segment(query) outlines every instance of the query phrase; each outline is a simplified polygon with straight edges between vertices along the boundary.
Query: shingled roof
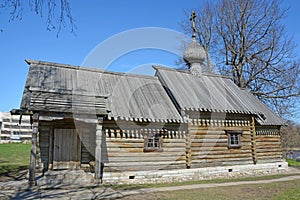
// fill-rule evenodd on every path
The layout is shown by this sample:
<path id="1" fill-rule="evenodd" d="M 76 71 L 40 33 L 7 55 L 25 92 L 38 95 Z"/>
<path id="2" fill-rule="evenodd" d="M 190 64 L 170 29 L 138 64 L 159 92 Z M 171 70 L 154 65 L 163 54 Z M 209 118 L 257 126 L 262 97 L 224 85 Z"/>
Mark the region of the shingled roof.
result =
<path id="1" fill-rule="evenodd" d="M 249 92 L 247 90 L 241 89 L 237 86 L 227 77 L 209 74 L 204 74 L 200 77 L 193 75 L 189 71 L 172 69 L 158 66 L 154 66 L 156 73 L 163 85 L 165 87 L 174 103 L 180 111 L 201 111 L 216 112 L 231 113 L 250 114 L 255 115 L 258 122 L 262 125 L 281 125 L 285 122 Z"/>
<path id="2" fill-rule="evenodd" d="M 106 115 L 110 119 L 118 120 L 168 122 L 182 122 L 182 116 L 179 115 L 180 111 L 199 111 L 248 114 L 256 116 L 257 122 L 262 125 L 283 125 L 284 121 L 259 100 L 246 90 L 238 88 L 229 78 L 217 75 L 207 74 L 203 74 L 201 77 L 195 76 L 188 71 L 155 66 L 156 72 L 156 77 L 150 76 L 111 72 L 102 70 L 48 62 L 27 60 L 27 62 L 30 66 L 21 104 L 21 108 L 33 111 Z"/>
<path id="3" fill-rule="evenodd" d="M 104 114 L 111 118 L 125 120 L 168 122 L 181 122 L 181 117 L 159 81 L 157 77 L 149 76 L 109 72 L 102 70 L 47 62 L 27 60 L 30 67 L 20 108 L 34 111 L 84 113 Z"/>

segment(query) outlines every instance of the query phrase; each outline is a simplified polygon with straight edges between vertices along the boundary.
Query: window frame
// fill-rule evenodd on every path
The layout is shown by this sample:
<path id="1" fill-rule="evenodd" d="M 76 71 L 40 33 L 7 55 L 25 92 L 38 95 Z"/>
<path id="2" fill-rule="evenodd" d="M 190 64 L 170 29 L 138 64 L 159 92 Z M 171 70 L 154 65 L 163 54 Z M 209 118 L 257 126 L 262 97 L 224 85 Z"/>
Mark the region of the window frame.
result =
<path id="1" fill-rule="evenodd" d="M 158 132 L 160 133 L 154 132 L 146 133 L 144 136 L 144 147 L 143 151 L 146 152 L 162 152 L 163 150 L 163 138 L 165 131 L 166 130 L 162 130 Z M 148 145 L 152 143 L 154 145 L 150 146 Z M 156 139 L 157 141 L 157 142 L 155 141 Z M 157 144 L 157 145 L 154 144 L 158 143 Z M 154 141 L 151 141 L 152 140 Z"/>
<path id="2" fill-rule="evenodd" d="M 226 133 L 228 137 L 228 148 L 230 149 L 237 148 L 241 148 L 242 146 L 241 138 L 243 131 L 239 131 L 235 130 L 236 131 L 226 131 Z"/>

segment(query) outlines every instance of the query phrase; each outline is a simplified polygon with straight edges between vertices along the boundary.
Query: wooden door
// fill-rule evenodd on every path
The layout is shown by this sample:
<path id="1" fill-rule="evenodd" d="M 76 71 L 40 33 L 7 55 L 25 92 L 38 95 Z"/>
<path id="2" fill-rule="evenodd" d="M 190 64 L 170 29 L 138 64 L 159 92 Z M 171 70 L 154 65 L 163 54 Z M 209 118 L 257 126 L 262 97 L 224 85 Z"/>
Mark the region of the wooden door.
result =
<path id="1" fill-rule="evenodd" d="M 80 144 L 77 133 L 75 129 L 55 129 L 54 132 L 54 136 L 53 157 L 53 168 L 56 169 L 72 169 L 78 167 L 80 163 L 79 161 L 80 159 Z"/>

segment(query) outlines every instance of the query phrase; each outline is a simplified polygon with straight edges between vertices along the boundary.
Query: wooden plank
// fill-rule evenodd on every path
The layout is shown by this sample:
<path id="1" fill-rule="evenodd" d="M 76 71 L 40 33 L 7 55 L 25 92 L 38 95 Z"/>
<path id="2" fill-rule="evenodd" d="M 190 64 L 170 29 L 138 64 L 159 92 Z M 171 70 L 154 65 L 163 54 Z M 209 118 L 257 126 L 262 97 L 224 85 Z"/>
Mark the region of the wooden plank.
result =
<path id="1" fill-rule="evenodd" d="M 78 138 L 75 129 L 55 129 L 54 132 L 54 143 L 53 164 L 53 169 L 57 168 L 62 169 L 63 166 L 69 167 L 73 162 L 77 165 L 79 162 L 79 154 L 78 152 L 80 148 L 78 145 Z M 69 162 L 71 163 L 71 164 L 65 164 Z"/>

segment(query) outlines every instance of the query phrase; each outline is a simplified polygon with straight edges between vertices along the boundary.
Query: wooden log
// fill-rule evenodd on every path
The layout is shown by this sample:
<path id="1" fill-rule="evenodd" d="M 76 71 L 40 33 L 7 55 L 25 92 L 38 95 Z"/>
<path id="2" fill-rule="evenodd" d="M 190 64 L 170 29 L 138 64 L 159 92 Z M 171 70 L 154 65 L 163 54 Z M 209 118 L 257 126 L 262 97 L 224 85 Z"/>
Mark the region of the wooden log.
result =
<path id="1" fill-rule="evenodd" d="M 219 159 L 203 158 L 205 159 L 197 159 L 192 161 L 192 164 L 199 163 L 214 163 L 212 162 L 219 163 L 227 163 L 231 165 L 234 165 L 236 161 L 237 162 L 248 162 L 252 163 L 252 158 L 250 157 L 246 157 L 248 158 L 230 158 L 226 159 L 226 160 L 221 158 Z"/>
<path id="2" fill-rule="evenodd" d="M 106 138 L 106 142 L 109 143 L 109 142 L 118 143 L 127 143 L 125 142 L 130 143 L 144 143 L 144 139 L 142 138 L 135 138 L 137 139 L 129 138 L 122 138 L 124 139 L 118 138 Z"/>
<path id="3" fill-rule="evenodd" d="M 157 164 L 149 165 L 145 165 L 141 166 L 137 164 L 138 165 L 126 166 L 119 166 L 115 167 L 107 166 L 104 167 L 104 172 L 116 172 L 141 171 L 146 171 L 159 170 L 163 170 L 180 169 L 184 169 L 186 168 L 185 164 L 179 163 L 171 163 L 173 164 L 163 165 L 155 165 Z"/>
<path id="4" fill-rule="evenodd" d="M 257 146 L 257 151 L 261 151 L 266 150 L 267 151 L 272 149 L 278 151 L 282 151 L 281 146 L 282 145 L 277 144 L 279 145 L 274 144 L 276 145 L 268 144 L 263 145 Z"/>
<path id="5" fill-rule="evenodd" d="M 198 155 L 196 156 L 192 155 L 193 160 L 204 159 L 218 160 L 222 159 L 227 160 L 231 159 L 234 160 L 243 159 L 245 158 L 252 159 L 251 154 L 252 153 L 241 153 L 239 154 L 234 154 L 218 155 L 213 155 L 209 154 L 205 155 Z"/>
<path id="6" fill-rule="evenodd" d="M 29 186 L 31 187 L 35 185 L 36 185 L 35 175 L 36 171 L 36 152 L 37 144 L 38 126 L 38 120 L 39 116 L 37 112 L 31 116 L 32 118 L 33 123 L 32 126 L 32 142 L 30 158 L 29 176 Z"/>
<path id="7" fill-rule="evenodd" d="M 223 166 L 240 165 L 244 165 L 251 164 L 254 162 L 250 159 L 246 160 L 234 161 L 227 162 L 225 161 L 221 162 L 223 161 L 214 161 L 216 160 L 212 161 L 204 160 L 205 161 L 198 163 L 200 162 L 194 162 L 192 163 L 192 167 L 190 168 L 197 168 L 212 167 Z"/>
<path id="8" fill-rule="evenodd" d="M 95 157 L 95 179 L 99 179 L 102 180 L 103 171 L 102 170 L 102 136 L 102 129 L 103 119 L 104 118 L 100 117 L 98 118 L 98 122 L 96 126 L 96 140 Z"/>
<path id="9" fill-rule="evenodd" d="M 191 140 L 196 141 L 194 140 L 201 139 L 216 139 L 214 138 L 223 139 L 227 139 L 227 135 L 225 133 L 223 134 L 219 134 L 215 135 L 209 134 L 202 134 L 192 135 Z"/>
<path id="10" fill-rule="evenodd" d="M 157 166 L 162 165 L 168 165 L 176 163 L 179 164 L 185 164 L 185 160 L 181 160 L 177 161 L 165 161 L 151 162 L 153 161 L 145 162 L 138 161 L 134 162 L 122 162 L 122 165 L 120 165 L 120 163 L 111 162 L 103 164 L 106 166 L 113 167 L 117 167 L 124 166 L 122 167 L 129 166 L 137 166 L 137 165 L 142 168 L 144 166 L 159 165 Z"/>
<path id="11" fill-rule="evenodd" d="M 211 150 L 213 151 L 202 151 L 192 152 L 192 156 L 211 155 L 221 155 L 238 154 L 248 154 L 252 152 L 251 149 L 242 150 L 240 149 L 237 150 L 233 149 L 229 149 L 231 150 L 223 151 L 217 151 Z"/>
<path id="12" fill-rule="evenodd" d="M 256 140 L 259 142 L 276 142 L 280 141 L 280 138 L 278 137 L 266 137 L 268 136 L 263 137 L 259 136 L 261 137 L 256 137 Z"/>
<path id="13" fill-rule="evenodd" d="M 110 156 L 117 157 L 138 157 L 142 156 L 153 157 L 172 157 L 180 155 L 185 155 L 185 151 L 179 152 L 146 152 L 121 152 L 123 153 L 118 152 L 108 151 L 107 153 L 108 157 L 112 157 Z"/>
<path id="14" fill-rule="evenodd" d="M 190 168 L 191 166 L 191 159 L 192 161 L 191 152 L 192 152 L 191 149 L 191 137 L 189 129 L 187 133 L 186 132 L 185 140 L 185 144 L 186 148 L 185 146 L 186 158 L 186 168 Z"/>
<path id="15" fill-rule="evenodd" d="M 123 162 L 129 163 L 134 162 L 164 162 L 171 161 L 169 162 L 181 161 L 185 161 L 185 156 L 180 155 L 169 157 L 153 157 L 143 156 L 141 155 L 137 157 L 109 157 L 109 163 L 118 163 L 123 165 Z"/>
<path id="16" fill-rule="evenodd" d="M 265 160 L 275 160 L 273 161 L 277 160 L 275 161 L 280 161 L 284 158 L 281 156 L 259 156 L 258 158 L 260 161 Z"/>
<path id="17" fill-rule="evenodd" d="M 282 156 L 282 152 L 260 152 L 256 154 L 261 157 L 264 156 Z"/>

